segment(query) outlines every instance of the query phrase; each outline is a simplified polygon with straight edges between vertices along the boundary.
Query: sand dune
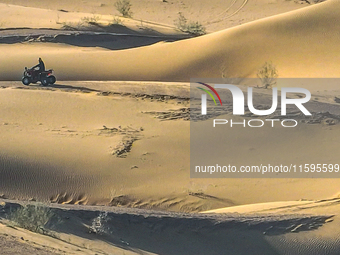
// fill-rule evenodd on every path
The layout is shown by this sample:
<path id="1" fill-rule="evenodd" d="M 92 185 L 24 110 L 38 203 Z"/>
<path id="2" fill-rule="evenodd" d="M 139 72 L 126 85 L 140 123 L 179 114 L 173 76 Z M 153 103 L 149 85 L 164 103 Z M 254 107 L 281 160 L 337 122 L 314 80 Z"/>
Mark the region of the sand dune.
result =
<path id="1" fill-rule="evenodd" d="M 324 214 L 316 214 L 311 210 L 296 209 L 284 214 L 268 214 L 264 213 L 250 214 L 187 214 L 109 207 L 53 205 L 50 207 L 54 213 L 63 220 L 57 225 L 51 228 L 57 236 L 58 240 L 48 237 L 30 233 L 24 230 L 17 230 L 0 225 L 2 233 L 14 236 L 21 235 L 28 245 L 43 246 L 53 248 L 59 248 L 58 252 L 65 252 L 72 254 L 167 254 L 175 255 L 180 254 L 197 254 L 225 254 L 226 250 L 230 254 L 338 254 L 339 248 L 339 224 L 337 216 L 331 214 L 339 211 L 339 205 L 323 205 Z M 0 217 L 12 208 L 18 207 L 18 203 L 14 201 L 4 200 L 1 207 Z M 7 224 L 3 219 L 2 223 Z M 97 225 L 92 224 L 97 221 Z"/>
<path id="2" fill-rule="evenodd" d="M 253 22 L 237 27 L 218 32 L 197 38 L 171 43 L 158 44 L 141 48 L 118 51 L 109 51 L 101 49 L 30 43 L 18 45 L 0 45 L 2 61 L 0 65 L 1 72 L 0 80 L 18 80 L 23 66 L 34 64 L 38 56 L 44 57 L 48 67 L 54 67 L 60 80 L 151 80 L 174 81 L 188 81 L 193 77 L 254 77 L 257 71 L 265 61 L 272 61 L 277 67 L 281 77 L 338 77 L 340 68 L 338 59 L 340 22 L 336 22 L 340 16 L 338 12 L 339 8 L 339 2 L 333 0 L 296 11 Z"/>
<path id="3" fill-rule="evenodd" d="M 139 20 L 135 20 L 128 18 L 121 17 L 117 15 L 102 15 L 94 13 L 82 12 L 70 12 L 62 9 L 54 10 L 46 9 L 39 4 L 39 8 L 31 7 L 27 7 L 19 5 L 5 4 L 0 2 L 1 15 L 0 22 L 0 29 L 16 29 L 21 28 L 44 29 L 85 30 L 103 31 L 105 26 L 107 31 L 113 32 L 141 34 L 174 34 L 179 35 L 184 33 L 177 30 L 172 26 L 156 23 L 147 24 Z M 95 23 L 95 25 L 88 24 L 87 20 Z M 125 30 L 121 30 L 124 26 Z M 21 17 L 19 19 L 15 17 Z"/>
<path id="4" fill-rule="evenodd" d="M 131 0 L 133 17 L 136 21 L 140 22 L 140 20 L 147 21 L 165 24 L 169 26 L 173 26 L 174 21 L 178 16 L 179 11 L 188 19 L 194 21 L 198 21 L 207 27 L 208 31 L 216 31 L 231 27 L 262 18 L 309 6 L 307 3 L 302 1 L 298 3 L 294 1 L 276 0 L 259 0 L 255 1 L 233 0 L 227 0 L 223 1 L 219 0 L 203 1 L 190 0 L 174 1 L 149 1 Z M 42 3 L 38 1 L 12 0 L 0 0 L 1 3 L 54 10 L 63 10 L 69 12 L 79 12 L 102 15 L 120 15 L 114 6 L 114 1 L 108 0 L 89 0 L 85 2 L 77 0 L 72 2 L 65 0 L 59 0 L 58 4 L 47 2 Z"/>
<path id="5" fill-rule="evenodd" d="M 256 71 L 267 61 L 272 61 L 278 68 L 280 78 L 313 77 L 334 78 L 340 76 L 339 46 L 340 32 L 340 1 L 332 0 L 311 6 L 283 0 L 235 1 L 208 1 L 133 1 L 134 19 L 123 19 L 124 26 L 112 26 L 113 2 L 108 0 L 70 1 L 46 2 L 43 6 L 41 1 L 5 0 L 0 3 L 0 211 L 0 244 L 6 244 L 2 252 L 22 254 L 109 254 L 165 254 L 169 255 L 214 254 L 339 254 L 339 179 L 298 178 L 196 179 L 189 176 L 190 160 L 190 78 L 256 77 Z M 249 132 L 241 132 L 237 129 L 225 133 L 222 139 L 232 145 L 225 150 L 229 161 L 251 165 L 265 159 L 279 165 L 288 159 L 311 163 L 336 162 L 339 142 L 340 90 L 337 80 L 332 79 L 321 88 L 318 82 L 304 84 L 313 94 L 307 108 L 313 112 L 310 122 L 297 115 L 300 122 L 294 133 L 282 129 L 279 135 L 270 128 Z M 55 236 L 49 237 L 6 226 L 8 214 L 20 204 L 36 204 L 42 202 L 56 214 Z M 20 81 L 25 66 L 36 65 L 38 57 L 43 57 L 47 68 L 53 68 L 58 80 L 56 84 L 46 87 L 35 84 L 23 86 Z M 208 28 L 209 35 L 179 40 L 186 36 L 172 27 L 179 10 L 190 19 L 198 19 Z M 255 92 L 262 108 L 271 102 L 271 91 L 255 88 Z M 98 16 L 97 24 L 83 27 L 85 18 Z M 91 230 L 95 220 L 102 220 L 103 228 L 98 232 Z M 202 139 L 210 140 L 211 134 L 205 133 Z M 65 25 L 76 31 L 66 32 Z M 290 81 L 280 80 L 279 87 Z"/>
<path id="6" fill-rule="evenodd" d="M 135 82 L 137 83 L 83 82 L 59 83 L 52 87 L 46 88 L 38 86 L 25 87 L 18 82 L 1 82 L 0 105 L 2 110 L 1 123 L 1 163 L 2 167 L 1 192 L 9 198 L 32 199 L 67 204 L 100 204 L 144 208 L 154 208 L 179 211 L 200 211 L 237 205 L 284 200 L 319 199 L 337 196 L 339 179 L 225 179 L 190 179 L 188 174 L 189 164 L 189 141 L 188 84 Z M 275 143 L 263 142 L 263 131 L 269 139 L 276 136 L 275 132 L 265 129 L 258 135 L 251 145 L 247 142 L 252 134 L 241 135 L 232 133 L 228 138 L 230 143 L 235 144 L 245 141 L 248 147 L 233 148 L 227 153 L 232 160 L 240 159 L 240 155 L 252 147 L 254 152 L 248 157 L 249 164 L 255 162 L 258 156 L 269 154 L 282 164 L 280 154 L 289 157 L 293 151 L 303 160 L 307 160 L 311 157 L 320 162 L 326 154 L 337 148 L 338 138 L 332 136 L 338 129 L 338 125 L 329 127 L 322 122 L 318 125 L 303 124 L 294 134 L 296 150 L 287 151 L 285 146 L 287 142 L 285 134 L 274 139 L 282 145 L 278 149 Z M 327 148 L 315 149 L 318 143 L 328 140 Z M 308 150 L 301 151 L 301 141 Z M 252 192 L 248 190 L 247 186 L 253 187 Z M 328 155 L 330 161 L 334 153 Z M 275 187 L 275 192 L 268 191 Z M 314 139 L 308 139 L 310 134 Z M 240 190 L 240 185 L 246 187 Z"/>

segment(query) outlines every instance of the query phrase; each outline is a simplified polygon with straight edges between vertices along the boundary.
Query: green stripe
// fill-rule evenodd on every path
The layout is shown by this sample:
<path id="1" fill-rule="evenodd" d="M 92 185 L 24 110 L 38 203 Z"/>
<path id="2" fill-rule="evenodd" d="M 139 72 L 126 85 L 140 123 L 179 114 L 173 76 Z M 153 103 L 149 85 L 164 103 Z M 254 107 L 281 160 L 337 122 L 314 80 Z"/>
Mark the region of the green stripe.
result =
<path id="1" fill-rule="evenodd" d="M 208 91 L 202 88 L 198 87 L 197 88 L 202 90 L 208 94 L 210 95 L 210 96 L 213 100 L 216 106 L 217 104 L 212 94 Z"/>

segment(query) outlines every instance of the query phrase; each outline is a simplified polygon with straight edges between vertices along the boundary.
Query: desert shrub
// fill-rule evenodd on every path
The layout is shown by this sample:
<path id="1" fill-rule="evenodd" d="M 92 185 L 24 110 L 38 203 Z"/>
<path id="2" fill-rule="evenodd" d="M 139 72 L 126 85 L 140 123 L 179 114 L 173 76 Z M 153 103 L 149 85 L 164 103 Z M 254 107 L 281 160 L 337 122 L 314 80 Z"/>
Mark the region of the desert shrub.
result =
<path id="1" fill-rule="evenodd" d="M 22 206 L 14 211 L 10 211 L 8 215 L 8 219 L 16 226 L 35 232 L 44 234 L 48 231 L 45 228 L 47 224 L 52 220 L 53 214 L 49 208 L 43 205 L 25 205 L 27 206 Z"/>
<path id="2" fill-rule="evenodd" d="M 257 76 L 260 80 L 263 88 L 267 89 L 272 87 L 276 84 L 276 80 L 278 76 L 278 72 L 275 66 L 270 62 L 265 62 L 265 63 L 257 72 Z"/>
<path id="3" fill-rule="evenodd" d="M 69 30 L 73 31 L 80 30 L 88 30 L 88 24 L 86 24 L 82 21 L 78 21 L 80 22 L 63 22 L 61 23 L 63 31 L 64 30 Z"/>
<path id="4" fill-rule="evenodd" d="M 81 22 L 91 24 L 98 24 L 99 19 L 100 21 L 100 16 L 97 16 L 93 15 L 92 17 L 85 17 L 81 18 Z"/>
<path id="5" fill-rule="evenodd" d="M 191 33 L 189 34 L 197 35 L 197 36 L 206 34 L 206 30 L 204 26 L 198 22 L 190 22 L 187 26 L 186 32 Z"/>
<path id="6" fill-rule="evenodd" d="M 320 3 L 325 1 L 327 0 L 302 0 L 300 1 L 305 2 L 309 4 L 315 4 Z"/>
<path id="7" fill-rule="evenodd" d="M 131 6 L 132 6 L 129 0 L 117 0 L 114 5 L 118 11 L 122 14 L 123 17 L 128 17 L 126 18 L 132 17 Z"/>
<path id="8" fill-rule="evenodd" d="M 92 15 L 94 16 L 90 17 L 92 16 L 83 17 L 77 22 L 62 22 L 60 23 L 58 20 L 57 24 L 61 24 L 62 26 L 62 29 L 67 30 L 73 30 L 71 31 L 79 30 L 86 31 L 96 29 L 97 31 L 99 26 L 99 22 L 101 18 L 101 16 Z"/>
<path id="9" fill-rule="evenodd" d="M 114 17 L 109 25 L 123 25 L 123 21 L 118 17 Z"/>
<path id="10" fill-rule="evenodd" d="M 107 227 L 105 226 L 105 222 L 106 224 L 108 220 L 108 216 L 107 212 L 101 212 L 97 217 L 92 220 L 92 223 L 90 227 L 89 226 L 89 231 L 90 233 L 99 234 L 103 234 L 107 232 Z"/>
<path id="11" fill-rule="evenodd" d="M 181 12 L 180 13 L 179 11 L 178 16 L 176 20 L 174 20 L 174 24 L 178 29 L 182 31 L 186 29 L 187 21 L 187 20 Z"/>
<path id="12" fill-rule="evenodd" d="M 178 13 L 178 17 L 175 21 L 174 19 L 174 24 L 176 27 L 178 29 L 183 32 L 189 33 L 197 36 L 206 34 L 206 30 L 204 26 L 197 21 L 193 22 L 193 21 L 188 22 L 188 21 L 181 12 Z"/>

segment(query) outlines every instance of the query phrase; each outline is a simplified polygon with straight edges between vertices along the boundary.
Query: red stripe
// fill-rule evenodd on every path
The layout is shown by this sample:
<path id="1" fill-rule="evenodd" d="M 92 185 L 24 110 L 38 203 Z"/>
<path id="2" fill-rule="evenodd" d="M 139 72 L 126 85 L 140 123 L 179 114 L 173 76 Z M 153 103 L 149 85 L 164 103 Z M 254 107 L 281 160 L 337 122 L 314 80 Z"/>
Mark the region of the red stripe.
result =
<path id="1" fill-rule="evenodd" d="M 222 107 L 222 102 L 219 95 L 215 89 L 211 86 L 207 84 L 200 82 L 198 82 L 198 83 L 203 85 L 207 87 L 213 91 L 216 95 L 218 98 L 221 105 Z"/>

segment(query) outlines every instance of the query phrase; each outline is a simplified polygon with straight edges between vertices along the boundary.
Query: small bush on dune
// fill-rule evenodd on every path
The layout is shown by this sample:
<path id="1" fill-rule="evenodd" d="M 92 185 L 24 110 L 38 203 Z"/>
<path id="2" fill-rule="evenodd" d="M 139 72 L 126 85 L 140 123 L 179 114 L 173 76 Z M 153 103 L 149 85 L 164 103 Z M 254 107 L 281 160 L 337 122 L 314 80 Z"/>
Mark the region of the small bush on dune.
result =
<path id="1" fill-rule="evenodd" d="M 122 14 L 123 17 L 131 18 L 132 17 L 131 6 L 132 6 L 129 0 L 118 0 L 114 5 L 118 11 Z"/>
<path id="2" fill-rule="evenodd" d="M 206 30 L 204 26 L 198 22 L 191 22 L 187 25 L 187 29 L 186 29 L 188 33 L 199 36 L 199 35 L 203 35 L 206 34 Z"/>
<path id="3" fill-rule="evenodd" d="M 89 233 L 99 234 L 100 235 L 106 233 L 108 230 L 106 226 L 104 225 L 107 223 L 108 219 L 108 213 L 106 212 L 101 212 L 97 217 L 92 220 L 92 223 L 90 227 L 89 228 Z"/>
<path id="4" fill-rule="evenodd" d="M 96 16 L 94 15 L 91 17 L 85 17 L 81 18 L 81 22 L 96 25 L 94 24 L 98 24 L 99 19 L 100 21 L 100 16 Z"/>
<path id="5" fill-rule="evenodd" d="M 120 18 L 116 17 L 114 17 L 112 21 L 109 25 L 123 25 L 124 24 L 122 20 Z"/>
<path id="6" fill-rule="evenodd" d="M 272 87 L 276 84 L 276 80 L 278 76 L 278 72 L 275 66 L 270 62 L 265 62 L 265 63 L 257 72 L 257 76 L 260 80 L 263 88 L 267 89 Z"/>
<path id="7" fill-rule="evenodd" d="M 76 31 L 74 30 L 90 31 L 94 29 L 98 29 L 99 26 L 100 28 L 100 24 L 99 22 L 101 18 L 101 16 L 99 16 L 93 15 L 92 17 L 90 16 L 82 17 L 79 22 L 61 22 L 63 23 L 57 22 L 57 24 L 62 24 L 62 29 L 67 30 L 71 30 Z"/>
<path id="8" fill-rule="evenodd" d="M 189 33 L 193 35 L 198 36 L 206 34 L 206 30 L 204 26 L 197 21 L 195 22 L 191 21 L 189 23 L 188 21 L 181 12 L 178 13 L 178 17 L 175 21 L 174 19 L 174 24 L 177 28 L 178 29 L 183 32 Z"/>
<path id="9" fill-rule="evenodd" d="M 45 206 L 41 205 L 27 205 L 19 208 L 9 213 L 8 218 L 14 225 L 35 232 L 44 234 L 48 231 L 45 228 L 47 224 L 52 220 L 53 214 L 49 208 Z"/>

